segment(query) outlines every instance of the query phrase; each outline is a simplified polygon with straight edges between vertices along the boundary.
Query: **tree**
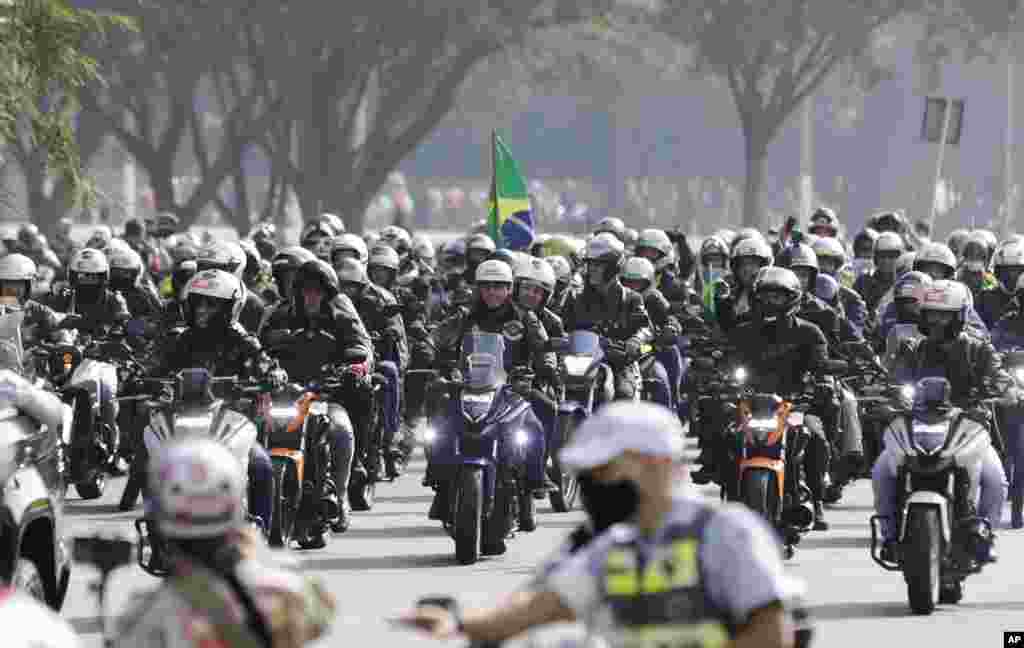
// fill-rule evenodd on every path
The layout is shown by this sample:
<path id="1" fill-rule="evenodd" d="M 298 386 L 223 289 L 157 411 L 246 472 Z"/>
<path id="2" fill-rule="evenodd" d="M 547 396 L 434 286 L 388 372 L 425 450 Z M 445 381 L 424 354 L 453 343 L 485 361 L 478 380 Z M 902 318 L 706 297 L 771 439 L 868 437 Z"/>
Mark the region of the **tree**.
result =
<path id="1" fill-rule="evenodd" d="M 761 226 L 760 198 L 768 146 L 788 118 L 823 82 L 841 61 L 848 60 L 864 52 L 878 29 L 915 8 L 915 0 L 878 0 L 823 2 L 812 0 L 780 0 L 769 4 L 745 0 L 668 0 L 659 8 L 648 8 L 646 15 L 650 23 L 682 43 L 693 47 L 699 66 L 727 80 L 740 121 L 745 141 L 744 225 Z"/>
<path id="2" fill-rule="evenodd" d="M 219 192 L 227 179 L 233 179 L 236 193 L 246 197 L 241 160 L 247 148 L 270 126 L 276 114 L 255 85 L 245 57 L 249 28 L 244 5 L 227 1 L 210 3 L 200 0 L 154 0 L 140 4 L 131 0 L 99 0 L 99 4 L 133 17 L 139 26 L 139 33 L 125 33 L 95 44 L 95 57 L 105 65 L 106 83 L 89 85 L 82 93 L 84 108 L 101 116 L 122 146 L 147 173 L 158 210 L 174 212 L 185 225 L 193 223 L 207 204 L 218 203 L 233 225 L 245 231 L 249 224 L 249 204 L 245 198 L 232 210 L 220 199 Z M 183 193 L 176 177 L 194 177 L 197 181 Z"/>
<path id="3" fill-rule="evenodd" d="M 120 18 L 73 8 L 62 0 L 6 0 L 0 3 L 0 138 L 18 149 L 31 152 L 32 166 L 37 175 L 58 174 L 65 200 L 78 201 L 88 188 L 81 171 L 79 149 L 73 126 L 74 115 L 78 108 L 78 93 L 84 85 L 99 79 L 96 61 L 82 51 L 83 40 L 90 37 L 101 39 L 110 27 L 129 28 L 131 23 Z"/>
<path id="4" fill-rule="evenodd" d="M 276 167 L 289 169 L 287 181 L 295 189 L 305 216 L 328 210 L 340 214 L 352 229 L 361 230 L 365 209 L 391 172 L 429 133 L 452 108 L 460 85 L 477 63 L 521 40 L 532 30 L 586 20 L 611 4 L 609 0 L 525 0 L 513 2 L 410 0 L 399 10 L 391 3 L 368 0 L 329 4 L 292 1 L 254 6 L 249 16 L 255 24 L 251 60 L 255 76 L 262 80 L 269 102 L 280 102 L 295 131 L 264 138 L 263 146 L 270 152 Z"/>

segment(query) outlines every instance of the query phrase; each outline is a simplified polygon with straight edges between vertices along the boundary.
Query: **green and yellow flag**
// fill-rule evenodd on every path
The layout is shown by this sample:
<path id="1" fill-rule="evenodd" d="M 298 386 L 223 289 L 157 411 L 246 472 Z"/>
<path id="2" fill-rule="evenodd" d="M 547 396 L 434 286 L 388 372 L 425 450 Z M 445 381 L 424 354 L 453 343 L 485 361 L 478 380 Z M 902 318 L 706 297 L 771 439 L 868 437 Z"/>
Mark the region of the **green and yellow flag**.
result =
<path id="1" fill-rule="evenodd" d="M 534 225 L 526 182 L 508 148 L 495 131 L 492 135 L 492 150 L 493 172 L 489 204 L 488 233 L 499 249 L 526 250 L 531 244 L 534 237 Z"/>

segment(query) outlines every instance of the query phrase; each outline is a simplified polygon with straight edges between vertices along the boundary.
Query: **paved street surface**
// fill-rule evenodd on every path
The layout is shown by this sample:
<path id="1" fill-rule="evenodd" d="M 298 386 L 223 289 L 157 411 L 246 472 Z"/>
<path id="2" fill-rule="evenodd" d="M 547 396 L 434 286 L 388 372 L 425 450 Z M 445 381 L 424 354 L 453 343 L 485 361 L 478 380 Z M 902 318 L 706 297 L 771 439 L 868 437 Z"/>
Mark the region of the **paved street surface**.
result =
<path id="1" fill-rule="evenodd" d="M 433 642 L 388 625 L 384 619 L 406 608 L 420 595 L 452 592 L 468 605 L 494 602 L 527 580 L 537 564 L 581 519 L 581 513 L 556 515 L 543 503 L 537 532 L 517 535 L 505 556 L 485 559 L 473 566 L 458 566 L 453 559 L 453 544 L 437 523 L 426 519 L 431 493 L 420 486 L 424 464 L 420 460 L 397 483 L 381 485 L 374 511 L 356 514 L 351 531 L 334 539 L 324 550 L 291 553 L 302 560 L 306 568 L 322 577 L 339 601 L 339 616 L 331 634 L 319 646 L 359 645 L 392 648 L 433 646 Z M 1002 631 L 1024 629 L 1024 532 L 1004 530 L 999 535 L 1002 562 L 968 581 L 964 602 L 958 606 L 943 606 L 928 618 L 909 614 L 901 575 L 880 570 L 868 556 L 869 533 L 867 523 L 872 503 L 870 483 L 861 480 L 829 515 L 831 531 L 806 535 L 789 569 L 807 581 L 813 613 L 818 622 L 817 646 L 863 648 L 905 645 L 991 647 L 1002 645 Z M 67 505 L 71 535 L 103 532 L 129 534 L 134 515 L 115 512 L 123 480 L 115 480 L 101 502 L 82 502 L 71 495 Z M 63 613 L 83 637 L 84 647 L 99 648 L 101 640 L 95 597 L 87 590 L 94 571 L 77 565 Z M 157 581 L 133 566 L 113 575 L 110 608 L 119 610 L 133 593 L 156 585 Z"/>

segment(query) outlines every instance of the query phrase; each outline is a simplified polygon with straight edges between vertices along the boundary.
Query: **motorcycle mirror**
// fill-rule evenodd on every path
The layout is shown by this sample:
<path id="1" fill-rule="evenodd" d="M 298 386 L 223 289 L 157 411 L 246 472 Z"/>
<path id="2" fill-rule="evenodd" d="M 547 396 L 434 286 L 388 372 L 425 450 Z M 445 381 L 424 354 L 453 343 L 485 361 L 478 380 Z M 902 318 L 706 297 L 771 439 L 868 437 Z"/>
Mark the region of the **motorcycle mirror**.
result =
<path id="1" fill-rule="evenodd" d="M 567 351 L 569 348 L 569 340 L 565 337 L 555 337 L 557 338 L 552 338 L 548 341 L 547 346 L 548 350 L 553 352 L 560 353 Z"/>
<path id="2" fill-rule="evenodd" d="M 138 535 L 137 549 L 136 553 L 137 563 L 144 571 L 156 577 L 161 577 L 167 574 L 163 559 L 159 554 L 155 540 L 155 536 L 151 528 L 151 521 L 146 519 L 137 519 L 135 525 Z"/>
<path id="3" fill-rule="evenodd" d="M 416 607 L 425 607 L 429 606 L 442 608 L 450 612 L 455 610 L 458 608 L 458 604 L 454 598 L 450 596 L 440 595 L 422 597 L 417 600 Z"/>

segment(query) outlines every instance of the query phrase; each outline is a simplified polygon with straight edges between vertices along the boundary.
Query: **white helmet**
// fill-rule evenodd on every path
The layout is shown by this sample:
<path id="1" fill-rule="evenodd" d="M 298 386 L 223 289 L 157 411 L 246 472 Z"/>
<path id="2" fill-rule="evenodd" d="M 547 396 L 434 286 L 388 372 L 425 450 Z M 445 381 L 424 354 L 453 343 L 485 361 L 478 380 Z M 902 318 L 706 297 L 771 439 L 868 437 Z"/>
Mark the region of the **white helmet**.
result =
<path id="1" fill-rule="evenodd" d="M 77 252 L 70 261 L 68 267 L 69 282 L 74 286 L 81 284 L 96 285 L 105 285 L 109 282 L 110 268 L 107 258 L 100 250 L 87 247 Z"/>
<path id="2" fill-rule="evenodd" d="M 210 269 L 221 270 L 233 274 L 239 279 L 243 279 L 246 262 L 246 256 L 242 247 L 235 242 L 215 241 L 203 247 L 198 252 L 196 262 L 200 272 Z"/>
<path id="3" fill-rule="evenodd" d="M 38 270 L 34 261 L 30 258 L 21 254 L 11 253 L 0 258 L 0 281 L 35 281 Z"/>
<path id="4" fill-rule="evenodd" d="M 435 247 L 425 235 L 420 234 L 412 237 L 411 252 L 415 258 L 432 266 L 434 265 L 436 253 Z"/>
<path id="5" fill-rule="evenodd" d="M 842 268 L 847 262 L 846 252 L 842 244 L 837 237 L 820 237 L 814 243 L 812 248 L 819 260 L 826 258 L 836 259 L 837 264 L 837 268 Z"/>
<path id="6" fill-rule="evenodd" d="M 898 257 L 895 263 L 894 270 L 894 275 L 897 279 L 908 272 L 914 270 L 915 261 L 917 257 L 917 253 L 912 251 L 908 252 L 905 252 Z"/>
<path id="7" fill-rule="evenodd" d="M 241 526 L 245 519 L 243 504 L 246 480 L 239 462 L 223 444 L 212 439 L 191 439 L 173 442 L 164 448 L 151 464 L 149 479 L 155 493 L 153 515 L 160 533 L 167 538 L 178 539 L 209 538 L 223 535 Z"/>
<path id="8" fill-rule="evenodd" d="M 386 244 L 378 244 L 373 247 L 369 254 L 368 263 L 369 266 L 383 266 L 396 272 L 399 270 L 400 260 L 398 252 L 392 247 Z"/>
<path id="9" fill-rule="evenodd" d="M 649 249 L 657 251 L 659 255 L 652 263 L 656 270 L 660 272 L 671 265 L 675 259 L 675 247 L 663 229 L 643 229 L 639 234 L 633 251 L 638 255 L 642 249 Z"/>
<path id="10" fill-rule="evenodd" d="M 140 255 L 128 245 L 111 245 L 108 249 L 108 258 L 112 285 L 116 289 L 123 290 L 138 284 L 144 268 L 144 264 Z"/>
<path id="11" fill-rule="evenodd" d="M 1005 243 L 995 252 L 993 265 L 994 275 L 1005 293 L 1012 293 L 1016 287 L 1016 283 L 1010 274 L 1010 269 L 1024 268 L 1024 240 L 1012 240 Z M 1019 275 L 1024 276 L 1024 271 Z M 1007 285 L 1011 282 L 1015 285 Z"/>
<path id="12" fill-rule="evenodd" d="M 647 282 L 648 286 L 653 286 L 655 278 L 655 267 L 648 259 L 637 256 L 632 256 L 626 261 L 621 276 L 622 281 L 640 281 Z"/>
<path id="13" fill-rule="evenodd" d="M 902 238 L 899 234 L 889 231 L 881 233 L 875 241 L 874 248 L 874 255 L 881 253 L 887 253 L 896 252 L 901 253 L 905 251 L 906 247 Z"/>
<path id="14" fill-rule="evenodd" d="M 364 286 L 369 283 L 366 268 L 363 264 L 356 260 L 351 258 L 342 258 L 334 266 L 339 283 L 356 283 Z"/>
<path id="15" fill-rule="evenodd" d="M 969 304 L 968 289 L 959 282 L 951 280 L 933 280 L 930 285 L 925 286 L 922 292 L 921 305 L 922 311 L 962 312 Z"/>
<path id="16" fill-rule="evenodd" d="M 240 279 L 234 275 L 218 269 L 200 271 L 190 279 L 185 288 L 183 298 L 188 310 L 188 318 L 191 323 L 194 312 L 195 301 L 203 297 L 211 298 L 222 301 L 222 310 L 229 326 L 237 322 L 242 309 L 245 303 L 245 292 L 244 287 Z"/>
<path id="17" fill-rule="evenodd" d="M 508 264 L 502 261 L 494 259 L 490 259 L 482 262 L 476 269 L 475 278 L 476 283 L 503 283 L 507 284 L 511 287 L 514 280 L 512 269 Z"/>
<path id="18" fill-rule="evenodd" d="M 381 234 L 381 240 L 389 244 L 401 257 L 410 251 L 412 242 L 409 232 L 402 227 L 391 225 L 382 229 Z"/>
<path id="19" fill-rule="evenodd" d="M 952 278 L 955 272 L 957 264 L 956 257 L 949 247 L 943 243 L 932 242 L 923 246 L 918 252 L 914 261 L 913 270 L 920 270 L 926 264 L 938 264 L 944 267 L 946 271 L 946 278 Z"/>
<path id="20" fill-rule="evenodd" d="M 547 293 L 542 303 L 546 304 L 549 297 L 553 294 L 556 280 L 556 275 L 550 264 L 544 259 L 536 257 L 531 257 L 519 263 L 515 273 L 515 279 L 518 284 L 537 285 Z"/>
<path id="21" fill-rule="evenodd" d="M 369 256 L 369 252 L 365 241 L 357 235 L 352 233 L 344 233 L 335 238 L 332 247 L 332 263 L 337 267 L 339 263 L 339 259 L 343 253 L 347 253 L 354 254 L 355 259 L 364 265 L 368 262 Z"/>
<path id="22" fill-rule="evenodd" d="M 573 272 L 572 267 L 568 260 L 562 256 L 551 256 L 544 258 L 551 267 L 555 275 L 556 281 L 563 281 L 567 283 L 571 280 Z"/>

